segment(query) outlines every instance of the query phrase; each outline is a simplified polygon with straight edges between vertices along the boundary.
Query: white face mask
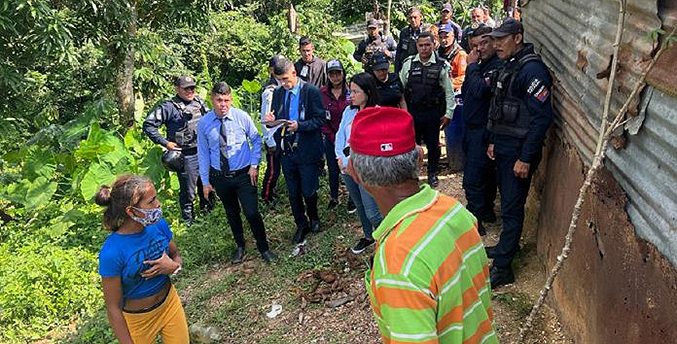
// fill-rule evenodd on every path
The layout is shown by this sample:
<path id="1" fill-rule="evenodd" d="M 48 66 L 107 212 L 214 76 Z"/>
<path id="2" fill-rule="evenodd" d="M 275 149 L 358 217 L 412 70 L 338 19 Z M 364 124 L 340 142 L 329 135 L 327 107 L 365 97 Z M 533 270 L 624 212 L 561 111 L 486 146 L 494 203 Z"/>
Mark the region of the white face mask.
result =
<path id="1" fill-rule="evenodd" d="M 142 218 L 134 215 L 130 217 L 135 221 L 139 222 L 141 224 L 145 227 L 157 223 L 162 217 L 162 210 L 160 207 L 148 209 L 143 209 L 134 207 L 134 209 L 144 214 L 146 216 Z"/>

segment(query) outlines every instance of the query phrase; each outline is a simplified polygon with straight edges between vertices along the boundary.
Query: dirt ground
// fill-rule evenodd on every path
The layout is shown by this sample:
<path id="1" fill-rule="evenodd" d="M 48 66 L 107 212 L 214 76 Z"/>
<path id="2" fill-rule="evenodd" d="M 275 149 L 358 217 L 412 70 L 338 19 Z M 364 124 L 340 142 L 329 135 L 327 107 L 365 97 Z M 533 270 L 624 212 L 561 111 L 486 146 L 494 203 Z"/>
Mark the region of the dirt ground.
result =
<path id="1" fill-rule="evenodd" d="M 185 304 L 194 341 L 199 338 L 208 343 L 209 331 L 213 331 L 211 343 L 381 343 L 380 336 L 371 311 L 363 280 L 367 257 L 374 253 L 368 251 L 357 257 L 348 250 L 362 233 L 356 216 L 333 216 L 326 231 L 316 236 L 307 246 L 303 264 L 286 257 L 272 268 L 261 263 L 259 259 L 250 259 L 237 266 L 222 264 L 211 266 L 204 279 L 188 283 L 180 289 Z M 515 264 L 516 283 L 494 290 L 493 300 L 495 319 L 494 324 L 501 343 L 512 343 L 517 339 L 520 326 L 528 314 L 545 280 L 545 268 L 538 259 L 533 241 L 528 238 L 523 242 Z M 553 310 L 546 305 L 542 309 L 528 338 L 527 343 L 569 344 L 574 342 L 566 334 Z M 438 190 L 465 203 L 461 174 L 447 171 L 441 175 Z M 485 246 L 497 243 L 501 225 L 499 216 L 498 222 L 486 224 L 488 233 L 484 238 Z M 266 315 L 275 303 L 283 307 L 281 313 L 272 319 Z M 286 241 L 272 232 L 272 241 Z"/>

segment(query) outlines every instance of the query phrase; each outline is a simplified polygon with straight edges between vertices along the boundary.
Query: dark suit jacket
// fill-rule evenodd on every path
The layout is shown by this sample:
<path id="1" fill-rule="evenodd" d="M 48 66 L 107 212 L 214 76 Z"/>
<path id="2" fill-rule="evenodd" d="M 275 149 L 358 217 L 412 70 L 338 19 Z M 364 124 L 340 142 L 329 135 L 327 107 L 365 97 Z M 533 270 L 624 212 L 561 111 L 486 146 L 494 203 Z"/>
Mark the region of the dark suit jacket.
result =
<path id="1" fill-rule="evenodd" d="M 299 113 L 298 129 L 295 135 L 298 135 L 298 147 L 294 154 L 298 161 L 310 164 L 319 162 L 323 155 L 323 145 L 321 133 L 321 127 L 325 125 L 326 117 L 326 112 L 323 106 L 320 93 L 318 88 L 310 84 L 303 81 L 299 77 L 298 81 L 300 84 L 299 112 L 304 112 L 304 119 Z M 274 90 L 271 110 L 275 111 L 276 119 L 289 119 L 285 114 L 283 109 L 286 90 L 280 86 Z M 277 147 L 281 149 L 281 130 L 278 130 L 274 136 Z"/>

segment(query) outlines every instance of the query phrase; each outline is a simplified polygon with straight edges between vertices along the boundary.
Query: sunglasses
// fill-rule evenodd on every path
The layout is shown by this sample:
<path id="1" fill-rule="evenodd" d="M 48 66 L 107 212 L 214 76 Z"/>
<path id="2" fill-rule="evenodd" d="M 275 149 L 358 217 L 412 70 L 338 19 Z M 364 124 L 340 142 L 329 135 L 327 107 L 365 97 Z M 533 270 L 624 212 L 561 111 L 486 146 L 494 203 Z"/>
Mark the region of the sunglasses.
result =
<path id="1" fill-rule="evenodd" d="M 191 86 L 183 88 L 183 90 L 188 91 L 193 91 L 197 88 L 194 86 Z"/>

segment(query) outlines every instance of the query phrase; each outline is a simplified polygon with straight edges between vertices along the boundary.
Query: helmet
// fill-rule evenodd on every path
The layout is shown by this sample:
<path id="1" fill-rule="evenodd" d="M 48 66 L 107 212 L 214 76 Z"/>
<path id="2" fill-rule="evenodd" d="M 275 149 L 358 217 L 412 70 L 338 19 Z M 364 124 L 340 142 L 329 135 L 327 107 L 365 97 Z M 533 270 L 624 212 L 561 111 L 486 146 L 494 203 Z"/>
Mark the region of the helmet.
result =
<path id="1" fill-rule="evenodd" d="M 166 150 L 162 156 L 162 163 L 168 170 L 176 172 L 182 172 L 184 169 L 184 158 L 183 154 L 179 151 L 175 150 Z"/>

